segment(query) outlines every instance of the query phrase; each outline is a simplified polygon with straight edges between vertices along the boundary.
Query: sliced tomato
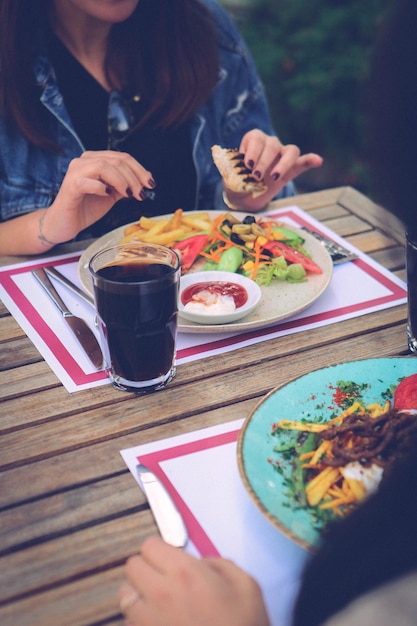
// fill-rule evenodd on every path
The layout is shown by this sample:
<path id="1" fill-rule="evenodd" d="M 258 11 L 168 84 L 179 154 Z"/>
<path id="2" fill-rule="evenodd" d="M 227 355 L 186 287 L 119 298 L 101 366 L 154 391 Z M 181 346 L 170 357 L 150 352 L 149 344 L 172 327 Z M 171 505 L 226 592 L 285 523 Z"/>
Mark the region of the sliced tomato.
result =
<path id="1" fill-rule="evenodd" d="M 403 379 L 398 385 L 394 393 L 393 407 L 398 410 L 407 409 L 417 409 L 417 374 L 413 374 Z"/>
<path id="2" fill-rule="evenodd" d="M 296 249 L 280 241 L 270 241 L 263 246 L 263 250 L 267 250 L 275 256 L 284 256 L 285 260 L 291 263 L 300 263 L 306 271 L 314 273 L 321 274 L 322 270 L 317 264 L 308 257 Z"/>
<path id="3" fill-rule="evenodd" d="M 201 235 L 195 235 L 187 238 L 175 243 L 172 248 L 180 253 L 181 261 L 181 266 L 183 270 L 189 270 L 199 254 L 207 244 L 208 240 L 208 235 L 203 234 Z"/>

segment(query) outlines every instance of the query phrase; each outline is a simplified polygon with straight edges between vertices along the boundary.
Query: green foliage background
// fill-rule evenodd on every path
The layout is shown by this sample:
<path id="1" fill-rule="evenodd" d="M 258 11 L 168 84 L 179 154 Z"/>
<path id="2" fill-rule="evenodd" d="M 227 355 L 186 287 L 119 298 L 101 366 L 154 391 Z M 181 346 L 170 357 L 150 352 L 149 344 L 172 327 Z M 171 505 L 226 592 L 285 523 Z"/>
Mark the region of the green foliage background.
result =
<path id="1" fill-rule="evenodd" d="M 365 110 L 367 80 L 375 41 L 382 21 L 389 4 L 387 0 L 221 0 L 236 21 L 237 25 L 253 55 L 268 95 L 274 125 L 282 141 L 299 144 L 303 152 L 317 151 L 326 159 L 323 167 L 302 177 L 299 183 L 307 190 L 349 184 L 368 193 L 371 185 L 366 153 Z"/>

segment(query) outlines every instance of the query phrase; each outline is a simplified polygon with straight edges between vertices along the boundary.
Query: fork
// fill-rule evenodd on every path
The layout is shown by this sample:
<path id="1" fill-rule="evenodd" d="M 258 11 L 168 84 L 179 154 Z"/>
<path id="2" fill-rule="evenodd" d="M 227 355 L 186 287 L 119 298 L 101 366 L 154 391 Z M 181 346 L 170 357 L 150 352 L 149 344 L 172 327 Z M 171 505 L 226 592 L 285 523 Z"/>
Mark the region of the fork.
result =
<path id="1" fill-rule="evenodd" d="M 358 258 L 358 255 L 332 240 L 317 232 L 306 227 L 302 227 L 301 229 L 315 237 L 324 247 L 329 253 L 332 259 L 334 265 L 340 264 L 349 261 L 353 260 Z"/>

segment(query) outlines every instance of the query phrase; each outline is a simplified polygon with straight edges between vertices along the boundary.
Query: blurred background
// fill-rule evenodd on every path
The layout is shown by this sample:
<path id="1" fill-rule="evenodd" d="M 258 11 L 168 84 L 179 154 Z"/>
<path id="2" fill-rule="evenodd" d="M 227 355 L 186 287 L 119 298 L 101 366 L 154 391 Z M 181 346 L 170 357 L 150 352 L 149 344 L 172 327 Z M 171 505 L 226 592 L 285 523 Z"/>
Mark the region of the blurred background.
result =
<path id="1" fill-rule="evenodd" d="M 277 134 L 284 143 L 297 143 L 303 152 L 317 152 L 325 158 L 322 168 L 302 175 L 296 182 L 299 192 L 305 192 L 343 185 L 350 185 L 375 199 L 367 155 L 365 117 L 367 79 L 376 38 L 389 5 L 389 0 L 219 0 L 233 17 L 253 56 L 267 92 L 272 117 Z"/>

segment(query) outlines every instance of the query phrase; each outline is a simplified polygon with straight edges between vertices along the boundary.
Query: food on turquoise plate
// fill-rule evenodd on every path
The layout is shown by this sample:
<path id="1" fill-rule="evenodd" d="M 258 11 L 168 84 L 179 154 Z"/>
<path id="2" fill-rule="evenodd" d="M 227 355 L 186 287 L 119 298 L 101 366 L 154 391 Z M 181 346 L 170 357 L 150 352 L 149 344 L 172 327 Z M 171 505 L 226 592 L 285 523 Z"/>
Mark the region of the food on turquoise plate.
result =
<path id="1" fill-rule="evenodd" d="M 416 442 L 417 417 L 414 392 L 417 375 L 417 365 L 415 357 L 384 357 L 340 363 L 306 373 L 273 390 L 262 399 L 245 421 L 239 433 L 237 455 L 239 470 L 245 487 L 256 506 L 276 528 L 305 549 L 314 550 L 330 525 L 349 513 L 348 506 L 355 507 L 355 503 L 345 503 L 346 509 L 341 517 L 336 511 L 334 503 L 323 509 L 318 506 L 301 505 L 295 494 L 305 498 L 306 468 L 302 468 L 302 463 L 295 464 L 299 457 L 299 448 L 305 444 L 310 454 L 303 462 L 308 464 L 319 445 L 312 440 L 315 433 L 284 429 L 277 433 L 275 424 L 284 419 L 292 422 L 313 423 L 328 429 L 330 420 L 337 418 L 356 401 L 366 407 L 372 407 L 374 414 L 382 411 L 382 422 L 385 410 L 401 410 L 413 431 L 413 438 Z M 358 492 L 363 487 L 367 493 L 377 486 L 381 466 L 364 470 L 356 465 L 358 459 L 348 459 L 354 465 L 347 475 Z M 309 444 L 304 443 L 310 438 Z"/>
<path id="2" fill-rule="evenodd" d="M 276 442 L 269 460 L 276 471 L 284 476 L 289 506 L 306 510 L 309 514 L 314 525 L 320 528 L 335 519 L 345 516 L 371 493 L 377 489 L 380 482 L 399 458 L 409 453 L 414 440 L 411 435 L 417 432 L 417 374 L 405 378 L 395 387 L 390 386 L 382 393 L 378 402 L 367 403 L 362 397 L 367 385 L 356 381 L 337 381 L 333 395 L 334 408 L 323 407 L 322 419 L 296 421 L 283 419 L 273 424 L 272 433 Z M 290 472 L 285 473 L 283 467 L 289 461 Z"/>
<path id="3" fill-rule="evenodd" d="M 398 409 L 413 409 L 417 410 L 417 374 L 414 374 L 405 378 L 400 382 L 395 391 L 394 398 L 394 407 Z"/>

